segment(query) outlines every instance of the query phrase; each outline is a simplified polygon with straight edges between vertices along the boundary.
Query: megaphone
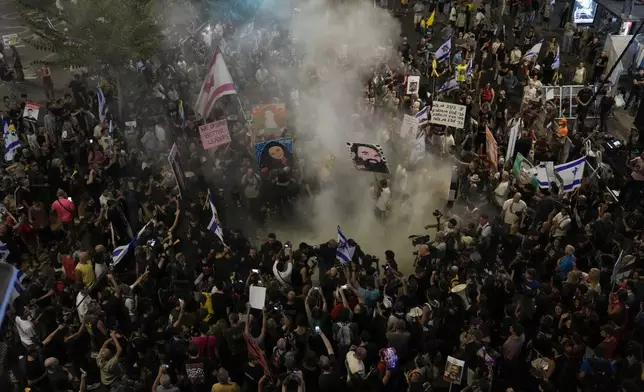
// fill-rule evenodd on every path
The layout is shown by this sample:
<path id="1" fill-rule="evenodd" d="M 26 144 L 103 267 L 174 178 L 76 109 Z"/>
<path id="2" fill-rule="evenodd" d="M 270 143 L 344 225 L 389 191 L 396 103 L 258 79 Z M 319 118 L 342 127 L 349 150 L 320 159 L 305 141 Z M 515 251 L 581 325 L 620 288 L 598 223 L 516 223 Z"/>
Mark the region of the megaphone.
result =
<path id="1" fill-rule="evenodd" d="M 460 284 L 453 287 L 450 291 L 451 293 L 456 295 L 461 298 L 465 306 L 466 310 L 470 308 L 471 305 L 469 300 L 467 296 L 467 284 Z"/>

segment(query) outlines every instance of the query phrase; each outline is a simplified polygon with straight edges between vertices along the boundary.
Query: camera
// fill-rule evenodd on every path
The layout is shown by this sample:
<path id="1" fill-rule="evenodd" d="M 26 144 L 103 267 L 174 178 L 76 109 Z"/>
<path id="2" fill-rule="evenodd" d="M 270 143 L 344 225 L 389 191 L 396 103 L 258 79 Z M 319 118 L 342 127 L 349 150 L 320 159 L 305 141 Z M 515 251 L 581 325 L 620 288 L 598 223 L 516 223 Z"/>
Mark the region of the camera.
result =
<path id="1" fill-rule="evenodd" d="M 413 246 L 421 245 L 426 244 L 430 242 L 430 235 L 410 235 L 408 238 L 410 239 Z"/>

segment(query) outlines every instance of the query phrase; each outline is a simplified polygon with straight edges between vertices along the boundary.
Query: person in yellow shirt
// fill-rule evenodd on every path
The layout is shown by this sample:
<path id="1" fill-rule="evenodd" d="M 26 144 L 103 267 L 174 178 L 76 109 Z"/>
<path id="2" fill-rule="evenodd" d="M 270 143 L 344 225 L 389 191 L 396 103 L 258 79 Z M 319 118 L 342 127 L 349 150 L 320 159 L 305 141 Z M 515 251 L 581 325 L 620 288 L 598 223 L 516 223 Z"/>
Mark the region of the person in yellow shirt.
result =
<path id="1" fill-rule="evenodd" d="M 207 312 L 204 318 L 202 319 L 206 322 L 209 322 L 214 312 L 212 304 L 212 301 L 210 293 L 204 292 L 202 292 L 201 295 L 200 308 L 205 310 Z"/>
<path id="2" fill-rule="evenodd" d="M 238 384 L 230 381 L 228 373 L 224 368 L 220 368 L 217 373 L 217 377 L 219 382 L 212 386 L 211 392 L 240 392 L 241 390 Z"/>
<path id="3" fill-rule="evenodd" d="M 409 0 L 401 0 L 401 9 L 402 13 L 407 14 L 408 10 Z"/>
<path id="4" fill-rule="evenodd" d="M 460 64 L 456 66 L 456 78 L 457 82 L 461 83 L 466 81 L 466 79 L 467 63 L 465 59 L 462 59 Z"/>
<path id="5" fill-rule="evenodd" d="M 78 263 L 75 268 L 75 278 L 77 282 L 82 282 L 85 288 L 89 288 L 95 283 L 96 279 L 94 268 L 93 264 L 89 256 L 89 252 L 84 251 L 79 253 L 79 259 Z"/>

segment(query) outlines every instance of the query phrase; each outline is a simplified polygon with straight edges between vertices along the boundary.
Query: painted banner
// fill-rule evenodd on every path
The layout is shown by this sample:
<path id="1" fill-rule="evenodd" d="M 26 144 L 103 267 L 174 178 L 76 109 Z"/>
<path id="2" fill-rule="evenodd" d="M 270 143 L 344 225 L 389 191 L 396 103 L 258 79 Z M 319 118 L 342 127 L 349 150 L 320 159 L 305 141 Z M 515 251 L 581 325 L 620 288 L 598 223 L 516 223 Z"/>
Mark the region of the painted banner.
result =
<path id="1" fill-rule="evenodd" d="M 381 173 L 389 173 L 389 171 L 384 153 L 380 145 L 376 144 L 360 143 L 346 142 L 347 148 L 350 154 L 350 157 L 354 165 L 357 170 Z"/>
<path id="2" fill-rule="evenodd" d="M 284 138 L 278 139 L 255 143 L 255 154 L 258 165 L 261 172 L 265 173 L 275 169 L 281 169 L 285 167 L 293 165 L 293 140 L 289 138 Z"/>
<path id="3" fill-rule="evenodd" d="M 464 128 L 466 110 L 466 106 L 462 105 L 438 101 L 434 101 L 432 106 L 431 113 L 430 123 L 437 124 L 459 128 Z"/>
<path id="4" fill-rule="evenodd" d="M 200 126 L 199 127 L 200 135 L 202 144 L 204 149 L 208 149 L 220 146 L 231 142 L 230 134 L 228 128 L 227 119 L 217 121 Z"/>
<path id="5" fill-rule="evenodd" d="M 486 126 L 486 154 L 488 159 L 493 166 L 498 170 L 498 146 L 496 141 L 493 135 L 490 130 Z"/>
<path id="6" fill-rule="evenodd" d="M 274 104 L 267 104 L 253 107 L 251 113 L 251 130 L 258 139 L 268 140 L 280 138 L 286 126 L 286 106 L 282 103 L 276 103 Z"/>

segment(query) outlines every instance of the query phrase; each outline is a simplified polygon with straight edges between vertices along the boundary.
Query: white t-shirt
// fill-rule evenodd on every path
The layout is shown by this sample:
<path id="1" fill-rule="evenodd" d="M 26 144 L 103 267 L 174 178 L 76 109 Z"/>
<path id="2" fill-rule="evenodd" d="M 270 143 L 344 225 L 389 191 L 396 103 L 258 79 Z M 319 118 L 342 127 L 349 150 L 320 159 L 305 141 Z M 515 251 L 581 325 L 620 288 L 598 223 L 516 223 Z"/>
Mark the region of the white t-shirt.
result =
<path id="1" fill-rule="evenodd" d="M 506 200 L 509 183 L 509 181 L 504 181 L 500 183 L 497 186 L 494 191 L 494 196 L 496 201 L 499 206 L 503 205 L 505 200 Z"/>
<path id="2" fill-rule="evenodd" d="M 83 320 L 85 315 L 88 311 L 90 299 L 84 299 L 88 296 L 82 294 L 84 293 L 80 292 L 77 295 L 76 299 L 77 311 L 79 318 L 81 321 Z"/>
<path id="3" fill-rule="evenodd" d="M 19 335 L 20 339 L 22 343 L 25 347 L 30 346 L 37 343 L 37 334 L 34 325 L 31 321 L 23 319 L 16 315 L 15 321 L 16 329 Z"/>
<path id="4" fill-rule="evenodd" d="M 381 211 L 386 211 L 387 209 L 388 204 L 391 198 L 391 193 L 390 188 L 387 187 L 383 188 L 379 197 L 376 203 L 376 208 Z"/>
<path id="5" fill-rule="evenodd" d="M 562 213 L 558 213 L 553 219 L 552 223 L 553 227 L 553 237 L 561 237 L 565 236 L 568 230 L 571 223 L 571 219 L 570 216 L 563 216 Z"/>
<path id="6" fill-rule="evenodd" d="M 355 357 L 355 351 L 349 351 L 346 356 L 346 365 L 350 374 L 355 375 L 365 375 L 365 369 L 363 361 L 359 360 Z"/>
<path id="7" fill-rule="evenodd" d="M 166 139 L 166 134 L 164 129 L 159 125 L 155 125 L 155 134 L 158 140 L 162 142 L 164 142 Z"/>
<path id="8" fill-rule="evenodd" d="M 503 204 L 502 210 L 505 212 L 504 217 L 504 223 L 511 225 L 518 222 L 519 218 L 516 213 L 523 212 L 527 207 L 525 202 L 521 200 L 515 203 L 513 199 L 507 199 Z"/>

